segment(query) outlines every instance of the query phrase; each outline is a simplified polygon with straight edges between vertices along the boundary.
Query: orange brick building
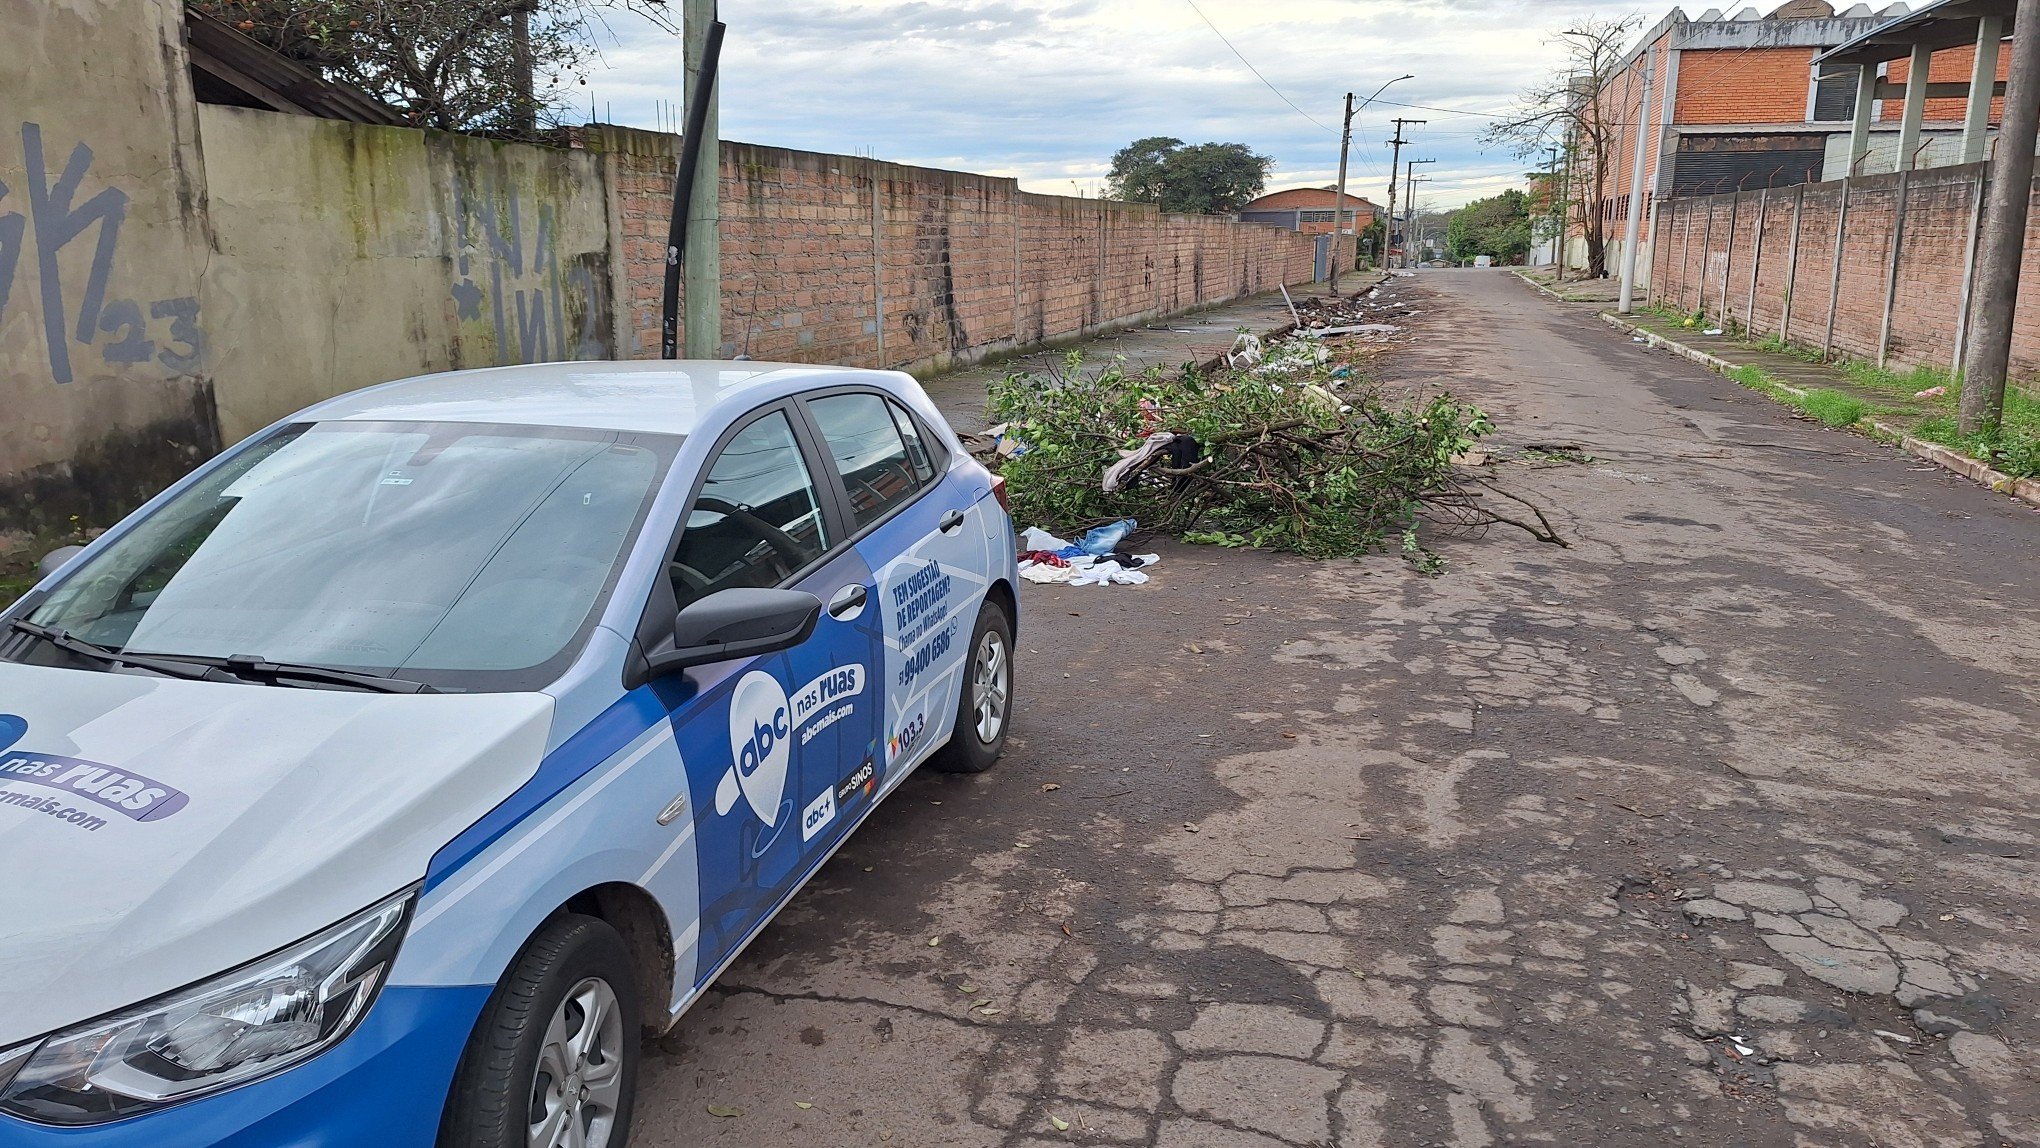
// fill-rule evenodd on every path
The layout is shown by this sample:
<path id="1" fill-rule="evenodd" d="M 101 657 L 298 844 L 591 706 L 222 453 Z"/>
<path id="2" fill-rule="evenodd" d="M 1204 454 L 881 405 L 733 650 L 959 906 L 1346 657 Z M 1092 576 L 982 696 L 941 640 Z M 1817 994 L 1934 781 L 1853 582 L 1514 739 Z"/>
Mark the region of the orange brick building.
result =
<path id="1" fill-rule="evenodd" d="M 1583 212 L 1599 212 L 1608 241 L 1608 268 L 1618 269 L 1637 147 L 1644 149 L 1645 208 L 1656 199 L 1800 184 L 1823 179 L 1836 163 L 1846 169 L 1857 85 L 1846 77 L 1816 80 L 1814 58 L 1907 12 L 1907 4 L 1857 5 L 1839 14 L 1826 0 L 1792 0 L 1764 16 L 1751 7 L 1730 15 L 1711 9 L 1694 18 L 1677 7 L 1644 34 L 1597 93 L 1605 121 L 1616 124 L 1616 142 L 1596 199 L 1589 157 L 1576 158 L 1569 223 L 1569 266 L 1584 266 Z M 1936 57 L 1932 75 L 1967 67 L 1950 52 L 1947 64 Z M 1895 114 L 1896 100 L 1876 110 L 1879 127 Z M 1939 101 L 1958 105 L 1948 114 L 1959 121 L 1961 101 Z M 1877 135 L 1896 139 L 1896 124 Z M 1651 77 L 1645 106 L 1646 72 Z"/>
<path id="2" fill-rule="evenodd" d="M 1335 187 L 1306 187 L 1288 189 L 1263 195 L 1242 207 L 1238 214 L 1240 221 L 1272 224 L 1309 235 L 1332 234 L 1337 208 L 1337 191 Z M 1356 233 L 1366 231 L 1381 214 L 1381 208 L 1365 198 L 1348 193 L 1345 198 L 1346 229 Z"/>

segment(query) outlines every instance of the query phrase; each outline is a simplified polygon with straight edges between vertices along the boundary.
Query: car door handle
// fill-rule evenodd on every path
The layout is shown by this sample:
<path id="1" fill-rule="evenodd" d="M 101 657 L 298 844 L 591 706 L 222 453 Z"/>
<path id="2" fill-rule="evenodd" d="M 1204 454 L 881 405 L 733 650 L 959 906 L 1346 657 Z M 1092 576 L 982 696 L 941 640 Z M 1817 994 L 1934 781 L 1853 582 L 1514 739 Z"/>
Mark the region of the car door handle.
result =
<path id="1" fill-rule="evenodd" d="M 827 607 L 828 612 L 833 619 L 844 620 L 859 613 L 868 600 L 868 592 L 860 582 L 845 586 L 833 595 Z"/>
<path id="2" fill-rule="evenodd" d="M 938 530 L 946 534 L 953 533 L 964 523 L 965 515 L 960 509 L 950 509 L 938 520 Z"/>

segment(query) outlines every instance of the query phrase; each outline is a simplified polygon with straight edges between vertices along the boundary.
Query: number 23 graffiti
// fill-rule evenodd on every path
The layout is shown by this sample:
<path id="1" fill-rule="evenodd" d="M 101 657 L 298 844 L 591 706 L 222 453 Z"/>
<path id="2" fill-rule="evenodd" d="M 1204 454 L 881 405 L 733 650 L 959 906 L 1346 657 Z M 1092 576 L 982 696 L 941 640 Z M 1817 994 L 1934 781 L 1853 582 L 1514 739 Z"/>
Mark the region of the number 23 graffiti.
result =
<path id="1" fill-rule="evenodd" d="M 81 204 L 75 202 L 95 156 L 87 144 L 76 142 L 55 182 L 50 182 L 40 124 L 23 122 L 21 130 L 28 213 L 0 211 L 0 320 L 4 320 L 26 241 L 32 239 L 40 294 L 40 309 L 50 371 L 56 383 L 70 383 L 75 376 L 71 345 L 92 346 L 102 335 L 112 337 L 99 347 L 102 360 L 113 365 L 155 362 L 174 375 L 197 371 L 204 346 L 196 296 L 159 299 L 144 306 L 133 299 L 106 299 L 129 196 L 117 188 L 104 188 Z M 68 309 L 57 254 L 96 225 L 97 232 L 86 280 L 74 321 Z M 13 190 L 0 181 L 0 209 Z M 161 338 L 150 338 L 150 321 L 156 321 Z"/>

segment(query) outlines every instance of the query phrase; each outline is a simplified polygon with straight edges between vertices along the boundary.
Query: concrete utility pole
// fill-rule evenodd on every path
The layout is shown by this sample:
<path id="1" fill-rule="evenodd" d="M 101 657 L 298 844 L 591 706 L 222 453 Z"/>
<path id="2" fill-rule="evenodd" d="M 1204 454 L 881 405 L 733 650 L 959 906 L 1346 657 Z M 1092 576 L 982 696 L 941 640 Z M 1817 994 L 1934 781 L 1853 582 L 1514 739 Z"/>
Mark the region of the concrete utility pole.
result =
<path id="1" fill-rule="evenodd" d="M 1654 53 L 1646 49 L 1641 98 L 1638 107 L 1636 128 L 1632 136 L 1635 154 L 1633 159 L 1618 310 L 1622 314 L 1632 313 L 1643 198 L 1643 183 L 1645 175 L 1645 131 L 1653 121 L 1649 111 L 1652 94 Z"/>
<path id="2" fill-rule="evenodd" d="M 1566 264 L 1566 252 L 1569 242 L 1571 208 L 1570 203 L 1570 184 L 1572 169 L 1574 130 L 1569 126 L 1563 141 L 1562 151 L 1563 165 L 1561 171 L 1560 198 L 1560 220 L 1559 243 L 1554 278 L 1555 282 L 1563 281 Z"/>
<path id="3" fill-rule="evenodd" d="M 1413 160 L 1405 164 L 1404 172 L 1405 176 L 1404 180 L 1406 196 L 1405 216 L 1414 225 L 1416 217 L 1416 185 L 1419 181 L 1414 172 L 1414 168 L 1419 165 L 1437 163 L 1435 159 Z M 1408 242 L 1409 236 L 1406 231 L 1405 251 L 1407 256 L 1414 245 Z"/>
<path id="4" fill-rule="evenodd" d="M 1965 356 L 1959 427 L 1964 435 L 1993 433 L 2000 426 L 2035 162 L 2036 136 L 2040 136 L 2040 0 L 2020 0 L 2014 20 L 2015 33 L 2000 137 L 1990 171 L 1989 203 L 1984 217 L 1979 266 L 1972 296 L 1984 304 L 1976 309 L 1976 329 Z"/>
<path id="5" fill-rule="evenodd" d="M 722 320 L 721 259 L 719 225 L 719 173 L 718 84 L 710 89 L 695 178 L 688 209 L 688 240 L 684 256 L 684 356 L 693 360 L 722 358 Z M 717 0 L 684 0 L 683 17 L 686 91 L 692 94 L 701 68 L 710 26 L 717 20 Z"/>
<path id="6" fill-rule="evenodd" d="M 1354 116 L 1377 98 L 1391 84 L 1415 77 L 1409 73 L 1387 81 L 1356 108 L 1352 93 L 1347 93 L 1342 132 L 1338 179 L 1334 209 L 1333 241 L 1329 266 L 1329 291 L 1335 298 L 1338 294 L 1339 262 L 1339 250 L 1342 245 L 1345 227 L 1348 156 Z"/>
<path id="7" fill-rule="evenodd" d="M 1392 254 L 1395 248 L 1396 204 L 1396 178 L 1400 171 L 1400 148 L 1409 142 L 1402 135 L 1405 125 L 1425 124 L 1426 120 L 1397 118 L 1393 121 L 1396 126 L 1396 136 L 1389 142 L 1393 148 L 1387 208 L 1387 233 L 1385 237 L 1384 267 L 1392 264 Z"/>
<path id="8" fill-rule="evenodd" d="M 1354 95 L 1349 91 L 1346 96 L 1334 208 L 1333 242 L 1330 249 L 1328 280 L 1329 293 L 1334 297 L 1338 297 L 1338 283 L 1340 272 L 1339 255 L 1343 240 L 1349 147 L 1351 138 L 1351 127 L 1354 114 Z"/>
<path id="9" fill-rule="evenodd" d="M 1548 241 L 1552 244 L 1553 264 L 1557 265 L 1560 259 L 1563 240 L 1563 223 L 1558 194 L 1559 146 L 1547 145 L 1542 149 L 1549 157 L 1546 191 L 1548 204 L 1547 213 L 1553 226 L 1557 227 L 1557 233 Z"/>

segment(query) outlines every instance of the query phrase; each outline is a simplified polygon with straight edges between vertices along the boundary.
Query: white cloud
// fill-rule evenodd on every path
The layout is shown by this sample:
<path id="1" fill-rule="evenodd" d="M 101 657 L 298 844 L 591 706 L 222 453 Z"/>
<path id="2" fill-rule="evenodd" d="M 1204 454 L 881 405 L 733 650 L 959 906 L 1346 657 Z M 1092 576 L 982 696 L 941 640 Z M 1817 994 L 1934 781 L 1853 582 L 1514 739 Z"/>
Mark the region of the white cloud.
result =
<path id="1" fill-rule="evenodd" d="M 721 15 L 729 26 L 722 72 L 720 116 L 724 138 L 1014 176 L 1032 191 L 1097 194 L 1113 152 L 1135 138 L 1157 135 L 1247 143 L 1277 160 L 1270 188 L 1329 183 L 1337 176 L 1337 120 L 1347 90 L 1363 97 L 1392 75 L 1416 75 L 1389 88 L 1382 100 L 1461 111 L 1415 110 L 1376 104 L 1357 118 L 1349 185 L 1378 201 L 1385 196 L 1392 119 L 1397 115 L 1429 121 L 1410 128 L 1404 158 L 1433 158 L 1423 203 L 1446 207 L 1520 183 L 1530 162 L 1478 146 L 1477 132 L 1488 120 L 1464 112 L 1505 110 L 1519 90 L 1558 65 L 1561 54 L 1548 37 L 1580 15 L 1626 16 L 1631 6 L 1567 0 L 1198 0 L 1198 6 L 1253 65 L 1323 128 L 1293 110 L 1249 71 L 1184 0 L 726 0 Z M 652 128 L 661 100 L 674 107 L 683 99 L 682 53 L 677 39 L 622 16 L 579 97 L 612 122 Z"/>

